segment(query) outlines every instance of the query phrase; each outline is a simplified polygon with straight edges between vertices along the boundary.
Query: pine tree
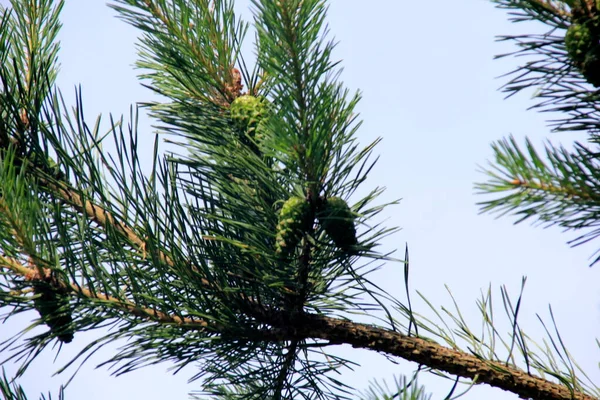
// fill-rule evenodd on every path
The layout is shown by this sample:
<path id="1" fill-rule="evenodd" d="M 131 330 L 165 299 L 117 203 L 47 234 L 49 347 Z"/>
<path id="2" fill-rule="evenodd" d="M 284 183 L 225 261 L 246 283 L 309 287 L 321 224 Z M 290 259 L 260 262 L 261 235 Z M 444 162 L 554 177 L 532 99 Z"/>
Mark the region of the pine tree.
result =
<path id="1" fill-rule="evenodd" d="M 462 318 L 458 309 L 440 324 L 423 317 L 370 281 L 370 263 L 384 261 L 404 263 L 408 299 L 409 259 L 397 260 L 376 251 L 377 242 L 396 230 L 368 223 L 389 204 L 378 204 L 379 187 L 355 200 L 357 187 L 364 184 L 373 164 L 370 160 L 378 141 L 362 147 L 355 137 L 359 125 L 355 109 L 360 97 L 343 88 L 326 29 L 326 2 L 322 0 L 253 0 L 256 64 L 250 66 L 241 47 L 250 26 L 236 17 L 231 0 L 119 0 L 112 5 L 124 19 L 142 32 L 138 66 L 145 84 L 165 100 L 144 104 L 176 151 L 163 151 L 156 137 L 151 171 L 142 169 L 135 112 L 128 123 L 113 120 L 108 135 L 85 121 L 81 93 L 71 112 L 54 83 L 57 73 L 59 17 L 63 1 L 13 0 L 0 19 L 0 302 L 11 310 L 6 317 L 33 310 L 40 316 L 21 335 L 3 340 L 0 350 L 21 363 L 17 378 L 23 375 L 35 357 L 55 342 L 65 347 L 80 332 L 102 328 L 101 337 L 86 348 L 81 357 L 121 338 L 130 340 L 107 361 L 119 375 L 152 364 L 169 362 L 179 369 L 198 362 L 203 396 L 225 399 L 427 398 L 415 377 L 423 371 L 485 383 L 529 399 L 599 399 L 600 392 L 573 363 L 565 348 L 536 349 L 517 321 L 521 298 L 511 300 L 503 290 L 503 304 L 513 328 L 507 337 L 495 330 L 491 293 L 479 300 L 483 324 L 490 336 L 478 337 Z M 414 379 L 399 378 L 391 390 L 378 383 L 362 395 L 335 378 L 335 371 L 353 363 L 329 352 L 330 345 L 346 344 L 419 363 Z M 551 46 L 579 79 L 594 80 L 594 45 L 585 41 L 596 35 L 595 14 L 582 12 L 579 29 L 568 34 L 575 50 L 565 49 L 565 37 Z M 558 20 L 545 8 L 568 9 L 556 2 L 527 1 L 499 3 L 556 24 Z M 6 399 L 26 399 L 20 387 L 5 376 L 0 382 L 0 391 Z M 518 178 L 543 188 L 546 183 L 513 174 L 508 183 Z M 108 142 L 115 146 L 113 154 L 102 149 Z M 40 333 L 31 333 L 32 327 L 47 327 Z M 353 322 L 357 315 L 370 323 Z"/>

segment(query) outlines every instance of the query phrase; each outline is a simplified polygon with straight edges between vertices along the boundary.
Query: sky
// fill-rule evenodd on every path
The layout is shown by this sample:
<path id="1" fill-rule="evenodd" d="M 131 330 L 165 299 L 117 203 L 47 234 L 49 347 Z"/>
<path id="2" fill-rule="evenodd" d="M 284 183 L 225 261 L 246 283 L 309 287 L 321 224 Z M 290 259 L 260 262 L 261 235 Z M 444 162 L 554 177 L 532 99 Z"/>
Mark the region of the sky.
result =
<path id="1" fill-rule="evenodd" d="M 342 80 L 349 89 L 362 91 L 363 99 L 358 107 L 363 124 L 357 137 L 364 146 L 379 136 L 384 140 L 375 151 L 381 158 L 362 190 L 386 186 L 381 202 L 402 198 L 401 204 L 384 211 L 387 226 L 400 226 L 402 230 L 382 242 L 381 251 L 401 250 L 409 243 L 411 264 L 411 288 L 423 294 L 434 306 L 452 308 L 449 289 L 460 307 L 465 319 L 478 329 L 482 326 L 475 301 L 491 286 L 499 318 L 502 314 L 499 288 L 505 286 L 509 294 L 517 297 L 523 276 L 528 277 L 521 312 L 521 327 L 540 344 L 546 335 L 537 315 L 549 323 L 549 304 L 568 350 L 594 382 L 600 382 L 598 370 L 600 352 L 594 338 L 600 327 L 600 265 L 590 268 L 590 257 L 600 243 L 572 249 L 565 243 L 577 235 L 557 228 L 544 229 L 525 223 L 513 226 L 514 218 L 479 214 L 476 203 L 484 198 L 474 192 L 473 184 L 486 178 L 478 169 L 492 159 L 491 143 L 512 134 L 522 144 L 526 136 L 539 146 L 547 140 L 569 146 L 575 140 L 585 139 L 583 135 L 550 132 L 545 119 L 552 117 L 527 110 L 533 103 L 528 93 L 507 99 L 498 89 L 505 80 L 497 77 L 514 69 L 517 59 L 493 60 L 494 55 L 510 51 L 510 45 L 494 41 L 497 34 L 527 33 L 539 27 L 510 24 L 503 10 L 495 9 L 491 1 L 473 0 L 450 2 L 443 0 L 415 1 L 391 0 L 331 0 L 329 4 L 328 22 L 331 33 L 339 43 L 332 57 L 342 60 Z M 81 84 L 86 115 L 90 122 L 100 113 L 107 128 L 109 114 L 128 116 L 130 105 L 150 99 L 152 94 L 140 85 L 133 67 L 136 57 L 136 31 L 118 18 L 104 1 L 90 0 L 83 1 L 67 0 L 62 19 L 59 86 L 72 104 L 74 87 Z M 196 371 L 193 366 L 172 377 L 167 363 L 114 378 L 107 368 L 93 369 L 103 359 L 100 353 L 84 366 L 67 390 L 67 399 L 185 399 L 190 391 L 199 389 L 198 383 L 186 383 Z M 411 373 L 417 365 L 398 359 L 395 365 L 375 353 L 340 345 L 339 353 L 361 364 L 352 371 L 344 370 L 338 378 L 358 388 L 366 388 L 369 381 Z M 55 390 L 69 375 L 49 378 L 53 371 L 95 336 L 79 333 L 53 366 L 54 353 L 48 352 L 38 359 L 20 382 L 34 399 L 37 393 Z M 371 278 L 396 297 L 404 299 L 402 264 L 388 263 Z M 518 399 L 516 395 L 479 385 L 462 398 L 467 399 Z M 435 399 L 444 397 L 453 383 L 423 375 L 421 380 Z M 25 326 L 30 315 L 0 325 L 0 339 Z M 153 131 L 151 121 L 143 120 L 140 129 L 148 138 L 148 155 L 152 152 Z M 249 20 L 249 1 L 237 1 L 236 8 Z M 426 315 L 433 315 L 413 292 L 416 310 Z"/>

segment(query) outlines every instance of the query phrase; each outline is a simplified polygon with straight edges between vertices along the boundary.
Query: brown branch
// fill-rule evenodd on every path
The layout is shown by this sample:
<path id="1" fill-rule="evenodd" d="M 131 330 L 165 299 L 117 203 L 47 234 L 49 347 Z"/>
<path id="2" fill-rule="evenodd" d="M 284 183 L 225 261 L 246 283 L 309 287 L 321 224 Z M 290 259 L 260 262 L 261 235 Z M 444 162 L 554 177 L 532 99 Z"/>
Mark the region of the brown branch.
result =
<path id="1" fill-rule="evenodd" d="M 155 322 L 159 322 L 180 325 L 192 329 L 198 330 L 210 327 L 214 328 L 218 328 L 217 326 L 204 320 L 195 318 L 174 316 L 151 308 L 141 307 L 132 302 L 103 294 L 94 292 L 88 289 L 77 286 L 69 283 L 68 288 L 73 291 L 81 295 L 91 299 L 96 299 L 103 300 L 110 303 L 113 307 L 115 306 L 136 316 L 146 318 Z"/>
<path id="2" fill-rule="evenodd" d="M 522 398 L 565 400 L 598 400 L 593 397 L 580 392 L 573 391 L 567 387 L 527 373 L 513 366 L 508 366 L 502 363 L 482 359 L 467 353 L 445 347 L 436 343 L 374 326 L 312 314 L 307 314 L 289 317 L 281 312 L 262 314 L 267 319 L 278 322 L 279 329 L 271 330 L 273 337 L 281 340 L 302 339 L 324 339 L 333 344 L 349 344 L 354 347 L 386 353 L 458 376 L 471 379 L 478 384 L 484 383 L 517 394 Z"/>
<path id="3" fill-rule="evenodd" d="M 296 355 L 299 343 L 299 340 L 293 340 L 287 348 L 287 353 L 281 367 L 280 371 L 276 379 L 274 391 L 275 397 L 273 398 L 277 400 L 281 399 L 283 389 L 286 381 L 296 359 Z"/>
<path id="4" fill-rule="evenodd" d="M 116 220 L 111 213 L 105 210 L 101 207 L 88 200 L 84 200 L 80 195 L 63 183 L 59 182 L 55 182 L 45 179 L 40 179 L 39 184 L 49 189 L 54 193 L 59 195 L 63 200 L 74 206 L 76 210 L 82 213 L 99 225 L 105 228 L 109 225 L 113 227 L 129 241 L 140 249 L 145 254 L 146 243 L 128 226 Z M 161 261 L 168 263 L 172 263 L 168 256 L 161 253 L 160 256 Z"/>
<path id="5" fill-rule="evenodd" d="M 76 284 L 53 280 L 52 285 L 61 286 L 56 288 L 66 292 L 72 292 L 86 298 L 98 300 L 108 303 L 113 307 L 129 312 L 133 315 L 157 322 L 175 324 L 192 329 L 202 329 L 210 327 L 216 330 L 224 330 L 219 326 L 200 319 L 188 317 L 181 317 L 172 315 L 146 307 L 142 307 L 130 301 L 121 299 L 88 289 Z M 24 265 L 14 258 L 4 256 L 0 256 L 0 268 L 4 268 L 24 277 L 28 281 L 39 281 L 46 280 L 49 275 L 50 269 L 33 265 L 29 266 Z M 43 273 L 38 272 L 42 269 Z"/>
<path id="6" fill-rule="evenodd" d="M 517 394 L 523 398 L 562 400 L 596 400 L 592 396 L 574 391 L 567 387 L 527 373 L 515 367 L 498 362 L 482 359 L 476 356 L 416 337 L 409 336 L 380 327 L 313 314 L 301 313 L 290 313 L 286 310 L 268 310 L 251 299 L 247 299 L 247 311 L 259 321 L 269 324 L 272 328 L 257 330 L 247 335 L 246 339 L 273 342 L 290 341 L 295 342 L 310 339 L 321 339 L 333 344 L 349 344 L 355 347 L 389 354 L 458 376 L 471 379 L 478 384 L 484 383 Z M 157 322 L 176 324 L 187 329 L 212 331 L 228 335 L 228 327 L 198 319 L 170 315 L 163 312 L 139 306 L 132 302 L 92 291 L 74 284 L 66 284 L 66 288 L 88 298 L 103 300 L 116 307 L 140 317 Z M 25 276 L 32 270 L 11 258 L 0 256 L 0 266 Z"/>
<path id="7" fill-rule="evenodd" d="M 583 200 L 594 200 L 594 198 L 588 193 L 575 190 L 573 187 L 567 186 L 557 186 L 539 181 L 515 179 L 509 181 L 509 184 L 523 190 L 532 190 L 545 192 L 557 195 L 561 195 L 569 199 L 577 198 Z"/>
<path id="8" fill-rule="evenodd" d="M 13 258 L 5 256 L 0 256 L 0 268 L 4 268 L 9 270 L 16 274 L 21 275 L 26 277 L 29 272 L 29 268 L 23 265 L 17 260 Z"/>
<path id="9" fill-rule="evenodd" d="M 78 211 L 84 214 L 91 220 L 104 228 L 110 227 L 114 229 L 124 237 L 129 242 L 140 249 L 143 258 L 148 258 L 149 256 L 146 252 L 147 244 L 131 227 L 124 223 L 116 220 L 111 213 L 100 206 L 88 200 L 85 200 L 64 182 L 54 181 L 42 178 L 39 178 L 38 183 L 60 197 L 64 201 L 71 205 Z M 174 268 L 175 263 L 170 256 L 159 250 L 158 257 L 160 261 Z M 201 281 L 204 286 L 211 287 L 215 287 L 209 281 L 203 278 Z"/>

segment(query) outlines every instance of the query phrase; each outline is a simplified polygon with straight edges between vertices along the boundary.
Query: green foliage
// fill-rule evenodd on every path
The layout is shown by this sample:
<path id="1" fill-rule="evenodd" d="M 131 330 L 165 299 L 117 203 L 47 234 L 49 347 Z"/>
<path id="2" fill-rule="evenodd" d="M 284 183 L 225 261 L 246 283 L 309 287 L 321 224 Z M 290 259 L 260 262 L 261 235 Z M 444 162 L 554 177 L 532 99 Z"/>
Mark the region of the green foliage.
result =
<path id="1" fill-rule="evenodd" d="M 11 144 L 21 157 L 29 158 L 33 163 L 44 166 L 49 160 L 48 148 L 43 145 L 44 140 L 41 136 L 42 124 L 38 117 L 42 113 L 44 101 L 50 93 L 58 72 L 58 58 L 59 44 L 56 39 L 61 27 L 59 17 L 64 1 L 38 0 L 31 4 L 12 0 L 10 9 L 5 9 L 0 5 L 0 64 L 2 71 L 0 98 L 0 148 L 4 149 Z"/>
<path id="2" fill-rule="evenodd" d="M 2 372 L 2 376 L 0 378 L 0 394 L 3 400 L 27 400 L 28 398 L 23 388 L 19 385 L 11 381 L 6 375 L 6 374 L 3 368 Z M 65 387 L 61 386 L 59 391 L 58 400 L 65 400 L 64 392 L 64 388 Z M 39 399 L 42 400 L 52 400 L 52 395 L 48 393 L 48 396 L 42 394 Z"/>
<path id="3" fill-rule="evenodd" d="M 138 65 L 145 85 L 162 96 L 160 101 L 142 104 L 157 122 L 155 128 L 169 146 L 166 152 L 156 137 L 152 154 L 140 153 L 139 143 L 148 139 L 137 131 L 137 110 L 132 109 L 129 120 L 110 118 L 106 131 L 99 116 L 92 124 L 85 117 L 81 90 L 77 91 L 75 105 L 67 105 L 56 87 L 58 14 L 63 2 L 13 0 L 11 12 L 4 10 L 0 25 L 0 304 L 10 310 L 5 317 L 38 310 L 41 316 L 13 338 L 2 338 L 0 350 L 7 360 L 21 361 L 16 377 L 23 376 L 33 359 L 58 340 L 65 345 L 76 332 L 97 330 L 98 336 L 60 370 L 88 361 L 90 353 L 124 338 L 122 347 L 104 361 L 117 376 L 155 363 L 169 363 L 177 372 L 194 363 L 199 371 L 190 379 L 201 380 L 201 394 L 226 399 L 352 399 L 352 389 L 336 379 L 336 373 L 355 364 L 330 352 L 331 345 L 345 343 L 424 363 L 419 350 L 390 343 L 382 350 L 381 343 L 391 337 L 429 351 L 457 352 L 466 343 L 461 356 L 483 365 L 485 375 L 447 359 L 444 369 L 481 381 L 496 373 L 514 373 L 515 383 L 522 374 L 512 360 L 521 354 L 528 371 L 558 378 L 565 388 L 538 378 L 551 388 L 594 393 L 576 375 L 567 352 L 559 354 L 567 367 L 557 365 L 550 350 L 547 362 L 533 354 L 517 323 L 517 312 L 508 301 L 504 305 L 514 330 L 508 344 L 500 339 L 490 315 L 491 298 L 485 297 L 481 306 L 484 328 L 491 336 L 477 337 L 459 314 L 446 311 L 456 328 L 446 329 L 448 322 L 432 323 L 369 281 L 372 263 L 393 259 L 374 250 L 383 237 L 395 231 L 370 222 L 388 205 L 373 204 L 383 189 L 377 187 L 358 199 L 357 190 L 375 164 L 368 160 L 379 139 L 363 148 L 357 141 L 359 93 L 351 94 L 338 80 L 337 62 L 330 58 L 335 45 L 327 38 L 325 0 L 253 0 L 258 63 L 249 67 L 242 50 L 248 24 L 236 18 L 231 0 L 120 0 L 111 5 L 124 20 L 141 30 Z M 504 163 L 542 190 L 552 168 L 543 168 L 535 158 L 536 176 L 522 163 Z M 550 18 L 557 29 L 567 29 L 570 20 L 539 3 L 531 3 L 526 13 Z M 423 391 L 404 382 L 387 397 L 423 398 Z M 563 36 L 553 41 L 568 62 Z M 0 382 L 7 397 L 21 390 Z M 508 359 L 500 359 L 497 343 L 508 349 Z M 51 328 L 37 335 L 31 329 L 45 323 Z M 348 316 L 365 318 L 369 324 L 353 323 Z M 408 295 L 408 264 L 405 260 L 406 286 Z M 422 336 L 428 334 L 451 349 Z M 149 171 L 142 161 L 152 161 Z M 582 82 L 579 72 L 569 71 Z"/>
<path id="4" fill-rule="evenodd" d="M 246 23 L 239 21 L 234 13 L 232 1 L 218 0 L 214 1 L 202 0 L 188 2 L 177 0 L 172 4 L 164 0 L 150 2 L 142 0 L 121 0 L 111 4 L 124 20 L 142 31 L 140 57 L 136 65 L 146 71 L 140 76 L 149 81 L 152 89 L 168 98 L 186 102 L 196 101 L 223 107 L 233 101 L 237 93 L 235 82 L 237 78 L 233 67 L 240 56 L 240 45 L 248 28 Z"/>
<path id="5" fill-rule="evenodd" d="M 371 384 L 369 389 L 360 395 L 359 400 L 427 400 L 431 399 L 431 395 L 426 393 L 425 388 L 419 385 L 415 378 L 409 381 L 404 377 L 399 378 L 394 381 L 395 387 L 391 388 L 384 382 L 380 383 L 376 381 Z M 446 398 L 450 398 L 449 394 Z"/>

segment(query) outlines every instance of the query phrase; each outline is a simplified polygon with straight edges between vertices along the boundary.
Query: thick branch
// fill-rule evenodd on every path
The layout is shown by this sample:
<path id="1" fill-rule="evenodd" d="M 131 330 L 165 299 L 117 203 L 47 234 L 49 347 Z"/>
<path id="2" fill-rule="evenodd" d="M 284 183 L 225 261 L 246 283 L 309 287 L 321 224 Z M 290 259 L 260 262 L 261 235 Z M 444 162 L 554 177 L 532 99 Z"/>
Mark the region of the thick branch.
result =
<path id="1" fill-rule="evenodd" d="M 458 376 L 472 379 L 475 383 L 485 383 L 519 395 L 524 398 L 563 400 L 596 400 L 592 397 L 580 392 L 572 392 L 568 387 L 528 374 L 520 369 L 497 362 L 482 359 L 467 353 L 445 347 L 439 344 L 416 337 L 412 337 L 380 327 L 313 314 L 288 313 L 288 311 L 268 310 L 251 300 L 247 299 L 248 310 L 255 318 L 272 326 L 272 328 L 258 330 L 248 335 L 247 339 L 273 342 L 290 341 L 294 342 L 309 339 L 321 339 L 333 344 L 349 344 L 355 347 L 381 352 L 411 361 Z M 174 323 L 187 329 L 196 330 L 208 329 L 228 336 L 227 327 L 196 319 L 174 316 L 155 310 L 139 307 L 134 303 L 91 291 L 74 284 L 69 284 L 67 289 L 89 298 L 105 300 L 113 306 L 136 316 L 163 323 Z M 31 273 L 31 269 L 10 258 L 0 256 L 0 266 L 22 275 Z"/>
<path id="2" fill-rule="evenodd" d="M 297 338 L 317 338 L 327 340 L 335 344 L 349 344 L 354 347 L 377 351 L 392 355 L 458 376 L 469 378 L 478 383 L 485 383 L 517 394 L 522 398 L 568 400 L 595 400 L 591 396 L 578 392 L 572 392 L 568 387 L 528 374 L 520 369 L 497 362 L 482 359 L 467 353 L 447 348 L 436 343 L 370 325 L 341 320 L 313 314 L 305 314 L 290 321 L 289 327 L 283 326 L 279 330 Z"/>
<path id="3" fill-rule="evenodd" d="M 182 326 L 186 326 L 191 329 L 200 330 L 210 327 L 215 331 L 223 330 L 223 328 L 198 318 L 182 317 L 168 314 L 151 308 L 141 307 L 130 301 L 121 299 L 83 287 L 74 283 L 56 282 L 54 283 L 61 286 L 59 289 L 69 292 L 77 293 L 79 296 L 91 299 L 101 300 L 112 307 L 132 314 L 132 315 L 156 322 L 175 324 Z M 40 270 L 45 272 L 50 270 L 46 268 L 35 265 L 29 267 L 24 265 L 14 258 L 4 256 L 0 256 L 0 268 L 4 268 L 9 270 L 18 275 L 22 276 L 28 281 L 44 280 L 44 275 L 40 274 Z"/>

